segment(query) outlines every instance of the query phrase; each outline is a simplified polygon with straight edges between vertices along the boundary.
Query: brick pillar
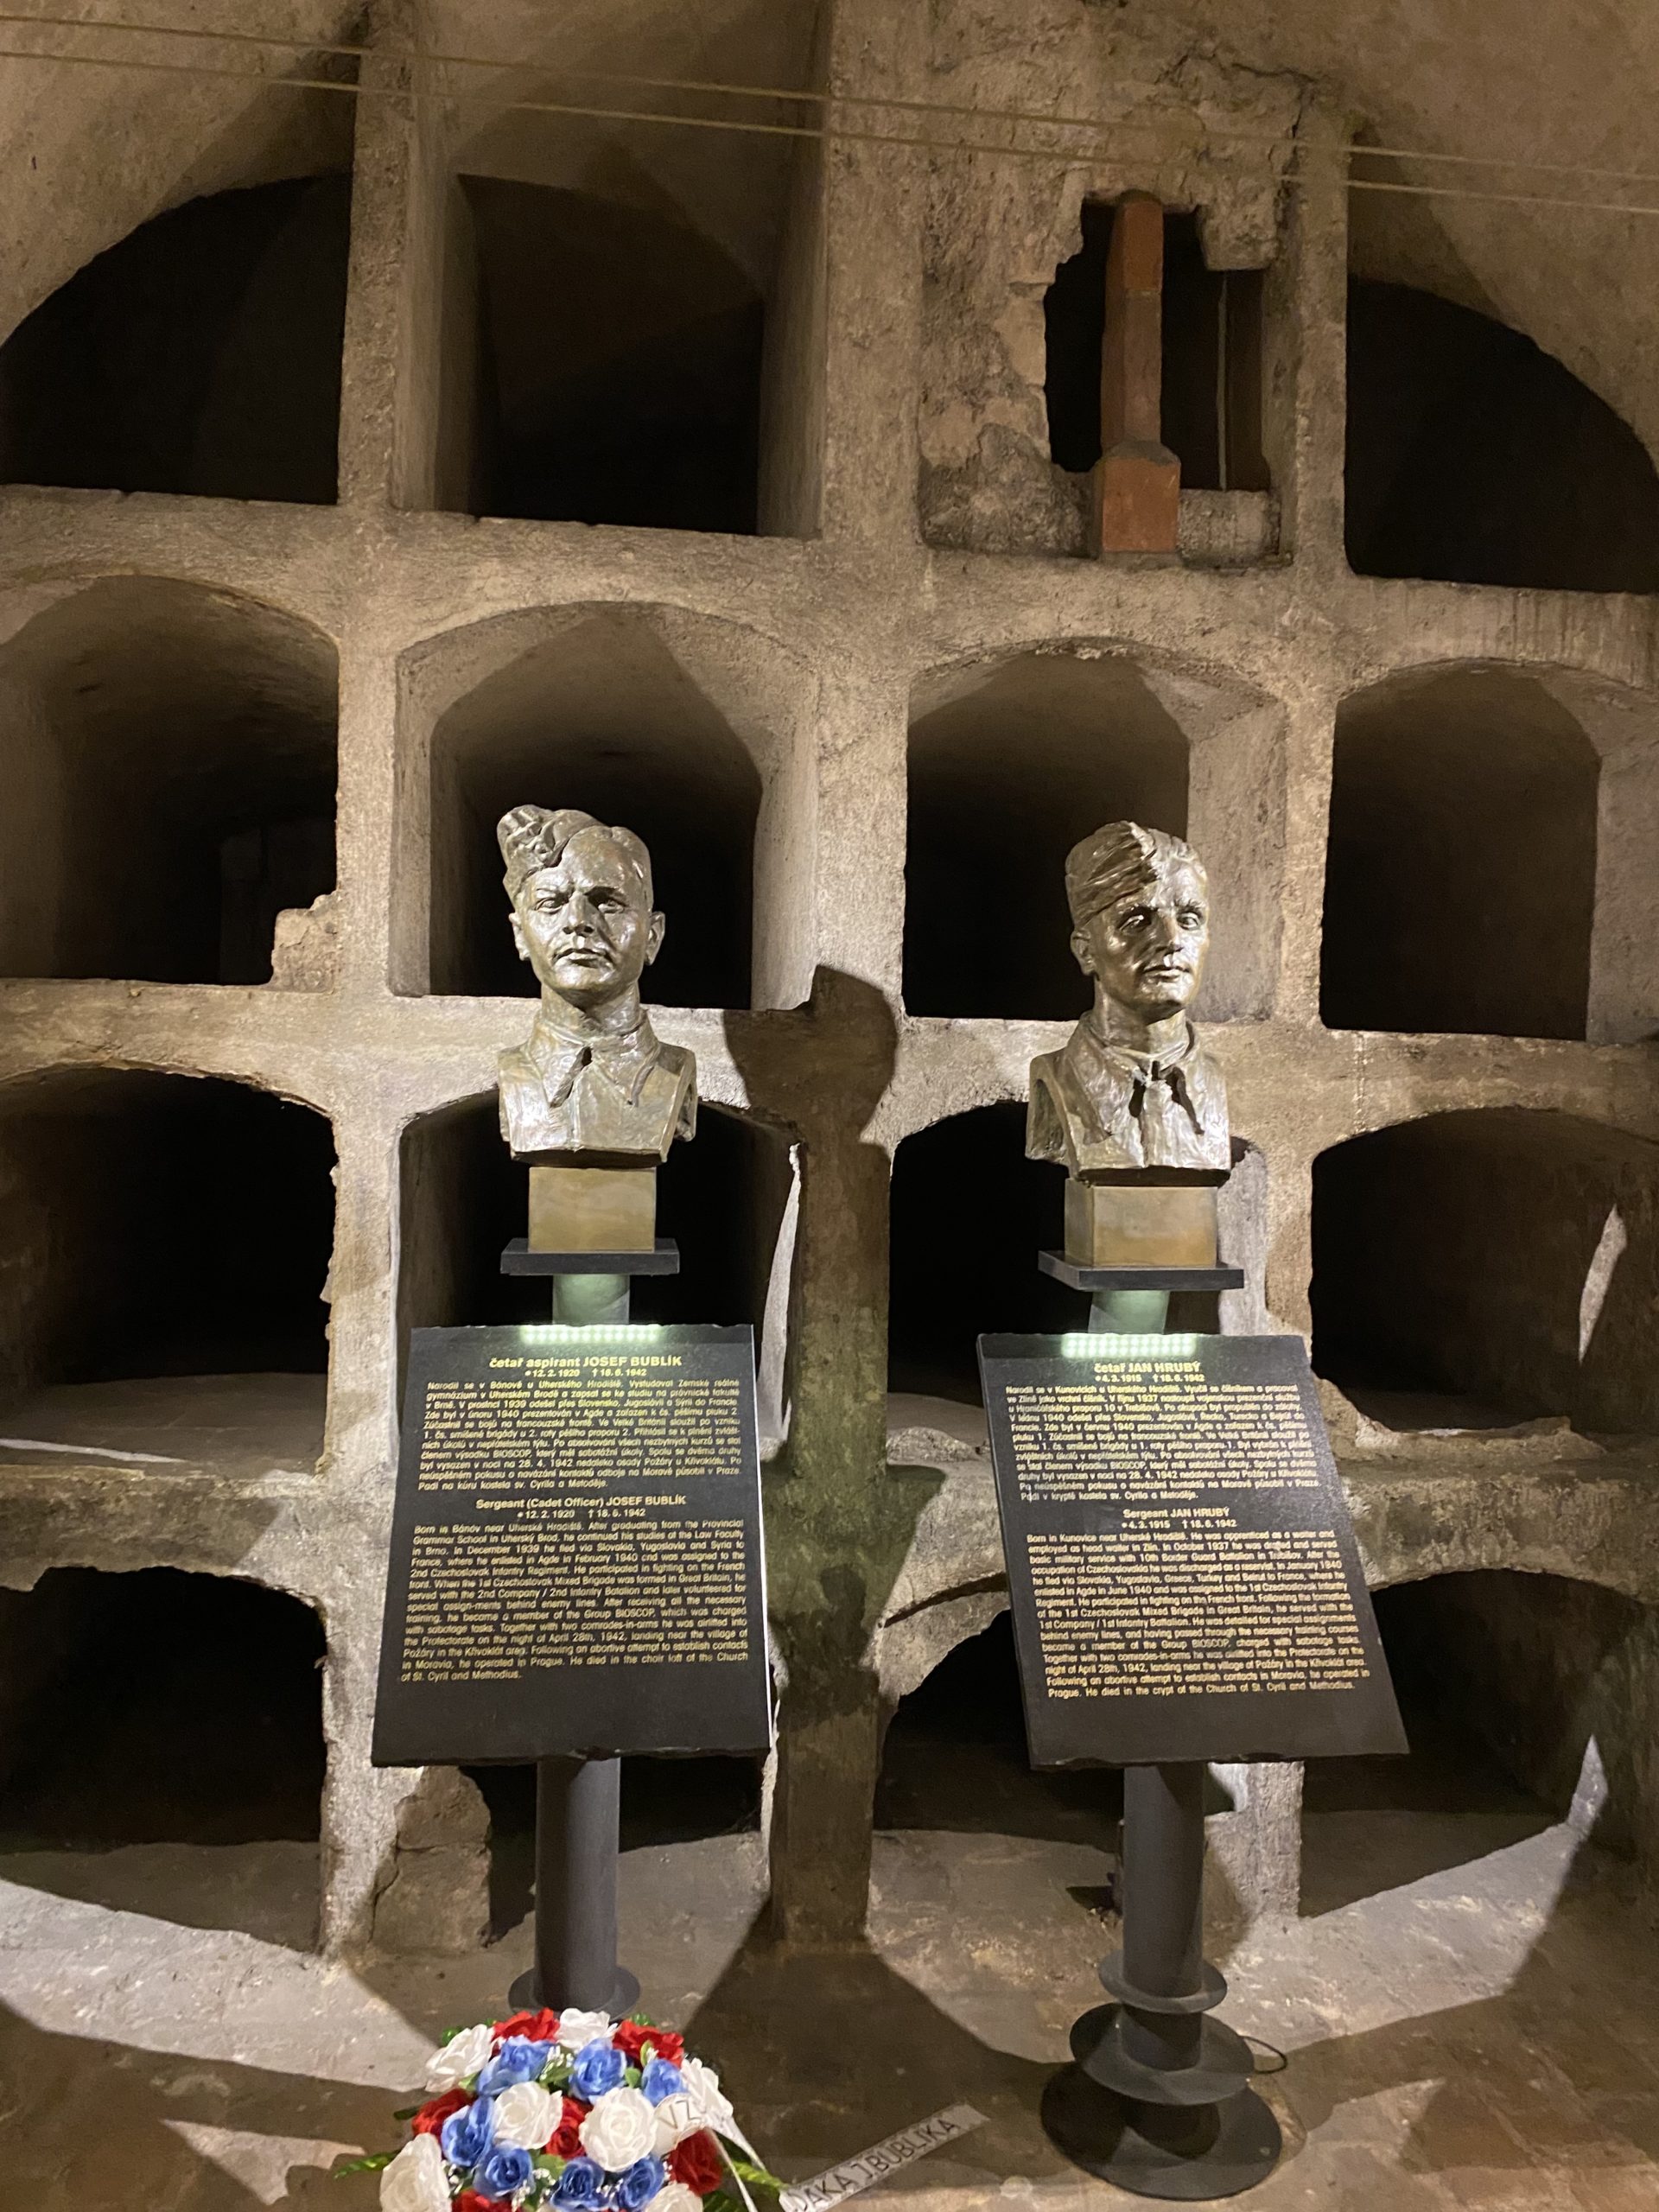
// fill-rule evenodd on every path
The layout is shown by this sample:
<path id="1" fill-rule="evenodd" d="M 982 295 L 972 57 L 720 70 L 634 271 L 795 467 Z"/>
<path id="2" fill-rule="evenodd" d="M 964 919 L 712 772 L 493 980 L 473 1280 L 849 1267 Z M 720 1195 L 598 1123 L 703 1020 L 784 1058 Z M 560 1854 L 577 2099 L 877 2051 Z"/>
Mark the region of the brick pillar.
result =
<path id="1" fill-rule="evenodd" d="M 1147 194 L 1131 194 L 1118 203 L 1114 218 L 1106 270 L 1101 389 L 1103 455 L 1093 474 L 1092 516 L 1096 553 L 1177 551 L 1180 464 L 1161 442 L 1161 292 L 1163 275 L 1163 210 L 1160 202 Z"/>

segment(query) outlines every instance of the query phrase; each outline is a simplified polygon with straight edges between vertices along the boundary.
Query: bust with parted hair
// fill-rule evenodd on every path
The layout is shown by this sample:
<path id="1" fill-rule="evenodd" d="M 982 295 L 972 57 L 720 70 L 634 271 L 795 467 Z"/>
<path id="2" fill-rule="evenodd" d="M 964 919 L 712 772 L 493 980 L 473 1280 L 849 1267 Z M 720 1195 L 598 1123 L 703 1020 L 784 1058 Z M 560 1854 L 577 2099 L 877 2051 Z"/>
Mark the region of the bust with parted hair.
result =
<path id="1" fill-rule="evenodd" d="M 541 985 L 541 1003 L 526 1045 L 502 1053 L 498 1071 L 502 1131 L 516 1160 L 663 1160 L 676 1137 L 694 1135 L 696 1103 L 695 1058 L 657 1039 L 639 997 L 640 977 L 662 945 L 665 918 L 654 908 L 650 854 L 634 833 L 577 810 L 520 805 L 503 816 L 498 827 L 516 945 Z"/>
<path id="2" fill-rule="evenodd" d="M 1035 1058 L 1031 1065 L 1027 1151 L 1033 1158 L 1059 1161 L 1079 1177 L 1159 1169 L 1226 1173 L 1231 1162 L 1224 1080 L 1186 1014 L 1200 982 L 1209 941 L 1210 903 L 1206 874 L 1193 849 L 1178 837 L 1128 821 L 1108 824 L 1073 847 L 1065 865 L 1074 955 L 1094 984 L 1094 1004 L 1061 1051 Z"/>

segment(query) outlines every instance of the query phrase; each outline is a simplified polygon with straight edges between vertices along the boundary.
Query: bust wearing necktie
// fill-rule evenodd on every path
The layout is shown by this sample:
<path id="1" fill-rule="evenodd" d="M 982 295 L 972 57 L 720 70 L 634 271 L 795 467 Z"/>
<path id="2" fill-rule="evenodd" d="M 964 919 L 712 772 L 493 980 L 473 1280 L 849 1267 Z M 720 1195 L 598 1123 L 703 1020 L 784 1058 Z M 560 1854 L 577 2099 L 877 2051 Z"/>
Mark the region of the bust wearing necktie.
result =
<path id="1" fill-rule="evenodd" d="M 1184 1178 L 1218 1181 L 1231 1167 L 1224 1079 L 1187 1018 L 1209 945 L 1208 880 L 1196 855 L 1184 841 L 1130 822 L 1108 824 L 1074 847 L 1065 863 L 1074 955 L 1094 982 L 1094 1004 L 1061 1051 L 1034 1058 L 1030 1069 L 1027 1156 L 1062 1163 L 1079 1179 L 1172 1170 Z"/>
<path id="2" fill-rule="evenodd" d="M 657 1039 L 639 997 L 639 978 L 661 946 L 665 918 L 653 908 L 651 861 L 645 844 L 626 829 L 605 826 L 586 812 L 524 805 L 510 810 L 498 826 L 516 945 L 541 984 L 541 1003 L 527 1043 L 499 1056 L 499 1090 L 502 1132 L 517 1160 L 583 1159 L 636 1166 L 664 1160 L 674 1140 L 696 1133 L 696 1068 L 692 1054 Z"/>

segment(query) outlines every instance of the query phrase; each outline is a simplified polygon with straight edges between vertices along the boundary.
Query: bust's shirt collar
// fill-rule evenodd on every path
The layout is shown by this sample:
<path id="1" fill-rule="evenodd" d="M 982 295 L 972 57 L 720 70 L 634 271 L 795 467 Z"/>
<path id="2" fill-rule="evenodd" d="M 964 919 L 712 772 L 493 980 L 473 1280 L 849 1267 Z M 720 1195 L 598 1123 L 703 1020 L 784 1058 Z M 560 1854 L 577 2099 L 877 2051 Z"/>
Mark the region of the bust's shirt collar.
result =
<path id="1" fill-rule="evenodd" d="M 1166 1092 L 1171 1102 L 1188 1116 L 1195 1129 L 1202 1133 L 1205 1126 L 1199 1104 L 1189 1079 L 1189 1064 L 1197 1048 L 1197 1034 L 1190 1020 L 1183 1023 L 1180 1039 L 1173 1049 L 1156 1055 L 1141 1052 L 1104 1033 L 1093 1009 L 1078 1024 L 1071 1048 L 1097 1062 L 1109 1079 L 1126 1094 L 1125 1102 L 1130 1115 L 1138 1122 L 1146 1108 L 1148 1092 Z"/>
<path id="2" fill-rule="evenodd" d="M 550 1106 L 561 1106 L 583 1071 L 590 1067 L 632 1106 L 660 1055 L 660 1045 L 638 999 L 590 1014 L 557 1000 L 543 1000 L 524 1049 L 543 1086 Z"/>

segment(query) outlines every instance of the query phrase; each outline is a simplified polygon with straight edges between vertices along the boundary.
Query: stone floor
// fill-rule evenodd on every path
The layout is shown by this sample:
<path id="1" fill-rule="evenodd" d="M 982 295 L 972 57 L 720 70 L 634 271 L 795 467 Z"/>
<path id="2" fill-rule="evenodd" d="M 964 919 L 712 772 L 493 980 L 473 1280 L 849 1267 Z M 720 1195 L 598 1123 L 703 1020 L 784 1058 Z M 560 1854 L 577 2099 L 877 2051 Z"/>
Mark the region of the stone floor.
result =
<path id="1" fill-rule="evenodd" d="M 1264 2211 L 1478 2208 L 1497 2212 L 1652 2212 L 1659 2200 L 1659 1941 L 1632 1905 L 1622 1867 L 1500 1783 L 1446 1789 L 1414 1759 L 1380 1785 L 1360 1762 L 1318 1778 L 1307 1821 L 1306 1917 L 1231 1950 L 1229 2018 L 1288 2062 L 1262 2084 L 1284 2122 L 1287 2157 L 1251 2201 Z M 472 1960 L 345 1969 L 309 1956 L 315 1847 L 289 1843 L 217 1847 L 141 1844 L 99 1853 L 11 1852 L 0 1859 L 0 2205 L 39 2212 L 224 2212 L 284 2202 L 372 2212 L 374 2183 L 327 2172 L 340 2152 L 391 2140 L 391 2113 L 436 2029 L 490 2012 L 528 1949 L 525 1926 Z M 1047 1836 L 979 1826 L 891 1827 L 880 1834 L 869 1948 L 836 1961 L 776 1955 L 751 1933 L 760 1885 L 757 1840 L 728 1837 L 632 1849 L 623 1858 L 624 1927 L 652 2012 L 684 2024 L 724 2070 L 753 2135 L 782 2172 L 804 2176 L 952 2101 L 973 2102 L 989 2124 L 886 2187 L 920 2212 L 991 2204 L 1078 2209 L 1129 2201 L 1066 2170 L 1046 2145 L 1033 2113 L 1071 2017 L 1095 1998 L 1090 1961 L 1109 1942 L 1109 1828 L 1074 1804 Z"/>

